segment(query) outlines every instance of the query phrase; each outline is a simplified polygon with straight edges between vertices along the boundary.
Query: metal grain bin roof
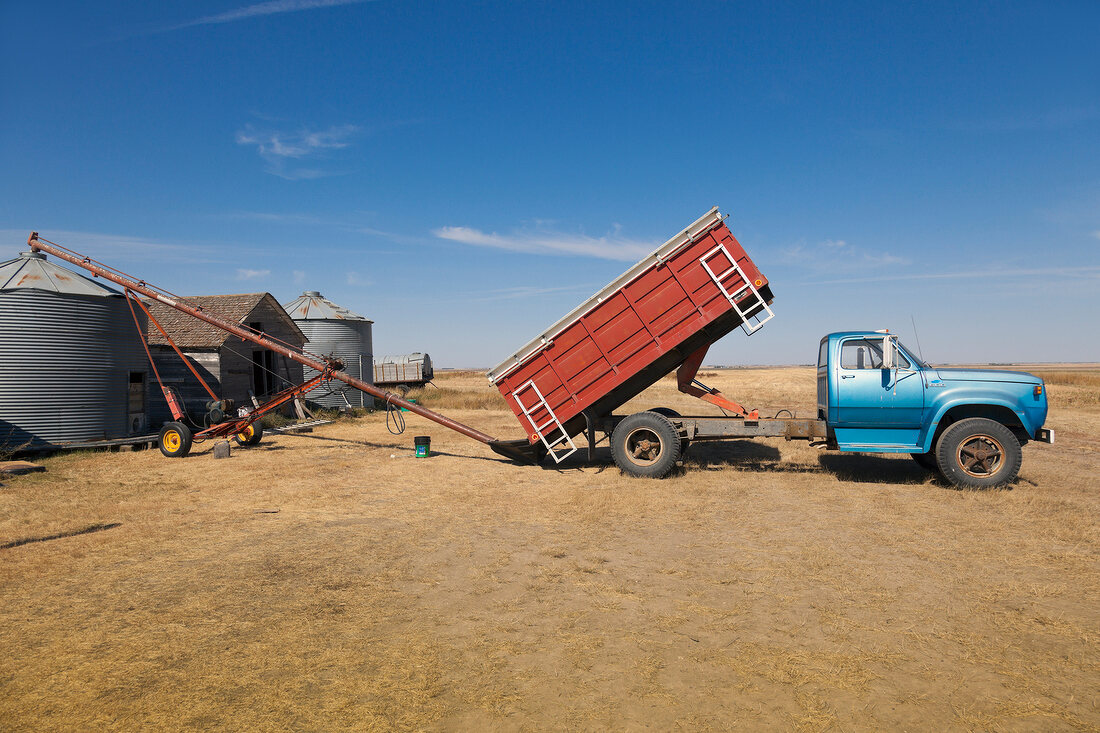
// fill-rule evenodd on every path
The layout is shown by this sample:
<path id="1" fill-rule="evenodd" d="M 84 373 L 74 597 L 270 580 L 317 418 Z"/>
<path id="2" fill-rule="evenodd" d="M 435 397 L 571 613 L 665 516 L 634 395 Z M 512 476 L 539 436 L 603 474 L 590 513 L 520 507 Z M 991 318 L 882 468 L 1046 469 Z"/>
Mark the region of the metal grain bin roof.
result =
<path id="1" fill-rule="evenodd" d="M 68 270 L 48 261 L 45 255 L 39 252 L 29 251 L 20 253 L 18 257 L 0 264 L 0 290 L 5 291 L 24 289 L 39 290 L 61 294 L 87 295 L 103 297 L 122 294 L 92 279 Z"/>
<path id="2" fill-rule="evenodd" d="M 373 384 L 373 368 L 372 321 L 324 298 L 319 291 L 305 291 L 300 297 L 283 306 L 306 336 L 308 350 L 319 355 L 336 357 L 344 361 L 346 373 Z M 372 403 L 374 399 L 357 390 L 336 381 L 307 392 L 307 398 L 328 407 L 339 407 L 345 405 L 345 400 L 353 406 L 364 406 Z M 306 380 L 316 375 L 315 371 L 308 366 L 303 369 Z"/>
<path id="3" fill-rule="evenodd" d="M 373 321 L 355 313 L 324 298 L 319 291 L 305 291 L 301 296 L 283 306 L 293 320 L 349 320 L 373 323 Z"/>
<path id="4" fill-rule="evenodd" d="M 0 263 L 0 446 L 14 447 L 123 437 L 144 427 L 140 415 L 136 426 L 130 412 L 130 372 L 148 372 L 148 363 L 126 299 L 119 292 L 46 261 L 41 254 L 23 253 L 17 259 Z M 144 313 L 138 312 L 139 325 L 144 326 Z"/>

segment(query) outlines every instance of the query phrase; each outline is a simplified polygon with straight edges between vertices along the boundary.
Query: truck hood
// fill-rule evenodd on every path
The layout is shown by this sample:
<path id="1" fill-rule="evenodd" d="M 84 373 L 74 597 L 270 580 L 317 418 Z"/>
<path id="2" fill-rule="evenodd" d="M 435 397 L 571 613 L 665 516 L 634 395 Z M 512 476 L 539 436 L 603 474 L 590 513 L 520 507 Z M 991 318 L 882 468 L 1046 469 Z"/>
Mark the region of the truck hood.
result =
<path id="1" fill-rule="evenodd" d="M 1008 382 L 1030 384 L 1042 384 L 1042 379 L 1029 373 L 1012 371 L 992 370 L 939 368 L 933 370 L 941 380 L 948 381 Z"/>

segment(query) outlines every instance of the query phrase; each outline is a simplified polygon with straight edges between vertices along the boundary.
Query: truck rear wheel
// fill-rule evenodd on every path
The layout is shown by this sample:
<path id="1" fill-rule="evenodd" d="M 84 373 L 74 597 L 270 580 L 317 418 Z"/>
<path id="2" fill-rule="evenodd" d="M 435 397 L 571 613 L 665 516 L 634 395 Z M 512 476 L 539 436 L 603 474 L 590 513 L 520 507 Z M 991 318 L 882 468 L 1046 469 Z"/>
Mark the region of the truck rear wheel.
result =
<path id="1" fill-rule="evenodd" d="M 1013 433 L 1001 423 L 985 418 L 970 418 L 959 421 L 946 429 L 938 440 L 935 453 L 938 467 L 946 479 L 960 488 L 990 488 L 1005 485 L 1016 478 L 1022 461 L 1022 453 L 1019 441 Z"/>
<path id="2" fill-rule="evenodd" d="M 656 408 L 651 408 L 647 411 L 661 415 L 667 418 L 681 418 L 682 416 L 679 412 L 667 407 L 654 407 Z M 685 438 L 681 437 L 681 457 L 686 452 L 691 442 Z"/>
<path id="3" fill-rule="evenodd" d="M 179 422 L 168 422 L 161 428 L 158 438 L 158 445 L 163 455 L 167 457 L 185 457 L 189 452 L 192 446 L 192 432 L 188 427 Z"/>
<path id="4" fill-rule="evenodd" d="M 640 477 L 661 478 L 667 475 L 675 466 L 681 455 L 681 439 L 676 428 L 666 417 L 651 411 L 632 414 L 621 421 L 614 429 L 611 440 L 612 454 L 616 465 L 627 474 Z"/>

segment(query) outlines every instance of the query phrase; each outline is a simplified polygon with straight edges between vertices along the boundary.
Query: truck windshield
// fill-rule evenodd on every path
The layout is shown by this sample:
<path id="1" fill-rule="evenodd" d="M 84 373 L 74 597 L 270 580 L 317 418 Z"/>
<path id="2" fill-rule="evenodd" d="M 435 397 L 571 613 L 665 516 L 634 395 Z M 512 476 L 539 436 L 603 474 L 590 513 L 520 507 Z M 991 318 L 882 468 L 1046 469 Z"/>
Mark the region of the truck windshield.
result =
<path id="1" fill-rule="evenodd" d="M 904 356 L 913 362 L 918 369 L 925 369 L 929 368 L 928 365 L 910 351 L 904 345 L 899 342 L 899 349 L 904 351 Z"/>

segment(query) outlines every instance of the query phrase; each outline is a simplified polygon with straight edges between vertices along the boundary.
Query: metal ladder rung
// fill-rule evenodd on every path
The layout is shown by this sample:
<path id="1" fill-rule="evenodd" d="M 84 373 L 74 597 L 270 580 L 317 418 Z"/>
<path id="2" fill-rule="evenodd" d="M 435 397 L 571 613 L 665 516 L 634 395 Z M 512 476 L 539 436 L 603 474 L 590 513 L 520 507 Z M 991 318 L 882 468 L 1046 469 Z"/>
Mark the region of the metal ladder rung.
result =
<path id="1" fill-rule="evenodd" d="M 527 416 L 540 440 L 546 447 L 548 452 L 554 459 L 555 463 L 559 463 L 577 450 L 576 445 L 566 431 L 534 382 L 530 381 L 512 394 L 524 415 Z M 523 392 L 529 388 L 533 390 L 537 398 L 529 410 L 523 403 L 519 396 Z M 532 416 L 535 411 L 540 408 L 545 409 L 550 418 L 540 425 L 535 426 Z M 542 430 L 553 423 L 555 430 L 560 431 L 560 436 L 551 443 Z M 553 448 L 564 443 L 569 446 L 569 450 L 560 452 L 553 450 Z"/>
<path id="2" fill-rule="evenodd" d="M 724 245 L 720 244 L 701 257 L 699 261 L 734 310 L 742 319 L 741 328 L 749 335 L 756 332 L 768 321 L 774 317 L 774 313 L 760 295 L 759 291 L 752 284 L 736 260 L 730 254 Z M 720 251 L 733 265 L 720 275 L 716 275 L 706 261 Z M 743 286 L 731 294 L 721 282 L 732 273 L 736 273 L 742 280 Z M 747 290 L 757 297 L 755 302 L 743 310 L 736 299 Z M 760 319 L 760 312 L 751 318 L 758 319 L 750 321 L 748 313 L 758 307 L 762 308 L 762 312 L 767 312 L 767 317 Z"/>

